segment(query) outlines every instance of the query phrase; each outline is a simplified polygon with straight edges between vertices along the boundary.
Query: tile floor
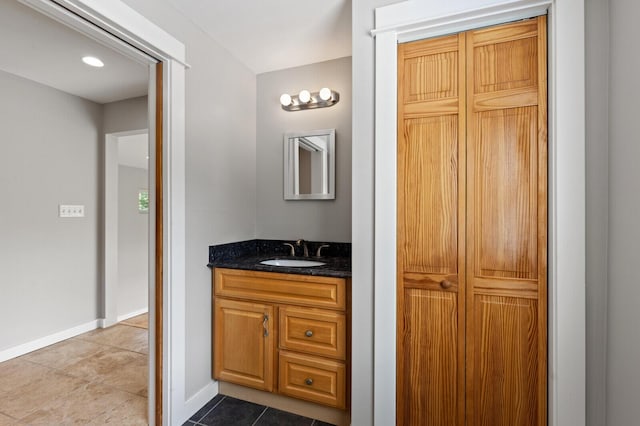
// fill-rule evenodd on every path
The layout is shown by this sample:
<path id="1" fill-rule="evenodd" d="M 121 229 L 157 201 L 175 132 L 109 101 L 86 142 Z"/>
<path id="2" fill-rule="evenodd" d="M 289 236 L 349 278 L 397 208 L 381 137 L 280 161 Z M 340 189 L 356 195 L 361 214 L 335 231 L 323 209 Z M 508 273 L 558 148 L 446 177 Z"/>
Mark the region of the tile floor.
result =
<path id="1" fill-rule="evenodd" d="M 124 425 L 147 425 L 147 395 L 148 319 L 146 314 L 120 323 L 109 328 L 92 331 L 0 364 L 0 426 L 27 424 L 32 425 L 101 425 L 105 424 Z"/>
<path id="2" fill-rule="evenodd" d="M 148 318 L 146 314 L 125 321 L 106 329 L 97 329 L 0 364 L 0 426 L 31 425 L 98 425 L 111 424 L 119 426 L 147 425 L 147 396 Z M 190 426 L 331 426 L 326 423 L 218 394 L 184 424 Z"/>
<path id="3" fill-rule="evenodd" d="M 222 395 L 219 394 L 210 401 L 188 420 L 183 426 L 332 426 L 327 423 L 264 406 Z"/>

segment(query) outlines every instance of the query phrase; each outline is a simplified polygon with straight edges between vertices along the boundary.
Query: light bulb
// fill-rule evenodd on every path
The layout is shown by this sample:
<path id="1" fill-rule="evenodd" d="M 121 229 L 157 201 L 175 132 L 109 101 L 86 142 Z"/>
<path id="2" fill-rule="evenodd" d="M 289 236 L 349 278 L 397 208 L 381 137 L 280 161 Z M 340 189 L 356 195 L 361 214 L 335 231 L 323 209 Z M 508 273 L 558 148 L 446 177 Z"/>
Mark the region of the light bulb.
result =
<path id="1" fill-rule="evenodd" d="M 319 94 L 320 99 L 321 99 L 324 101 L 328 101 L 332 96 L 331 90 L 330 89 L 325 87 L 325 88 L 320 89 Z"/>
<path id="2" fill-rule="evenodd" d="M 303 90 L 301 91 L 300 91 L 298 96 L 301 103 L 308 103 L 311 99 L 311 95 L 309 91 L 307 90 Z"/>
<path id="3" fill-rule="evenodd" d="M 290 95 L 286 93 L 284 94 L 282 94 L 280 98 L 280 102 L 283 106 L 287 106 L 291 105 L 292 101 L 292 99 Z"/>

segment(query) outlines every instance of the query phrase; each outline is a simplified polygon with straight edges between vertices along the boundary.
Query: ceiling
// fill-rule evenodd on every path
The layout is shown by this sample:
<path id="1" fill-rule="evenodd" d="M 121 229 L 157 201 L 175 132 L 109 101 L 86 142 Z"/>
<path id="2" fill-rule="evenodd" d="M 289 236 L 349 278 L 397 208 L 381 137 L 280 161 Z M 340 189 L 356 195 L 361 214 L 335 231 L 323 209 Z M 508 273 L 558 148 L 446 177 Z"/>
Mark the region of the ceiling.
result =
<path id="1" fill-rule="evenodd" d="M 66 26 L 31 9 L 15 0 L 0 0 L 0 70 L 5 71 L 101 104 L 134 97 L 146 95 L 148 88 L 148 67 L 128 58 Z M 81 62 L 81 58 L 88 55 L 95 56 L 101 59 L 105 64 L 104 68 L 93 68 Z"/>
<path id="2" fill-rule="evenodd" d="M 351 55 L 351 0 L 164 0 L 220 44 L 256 74 L 339 58 Z M 0 70 L 16 75 L 101 104 L 146 95 L 148 88 L 148 70 L 146 66 L 120 54 L 96 41 L 14 0 L 0 0 Z M 99 57 L 106 65 L 102 68 L 91 68 L 80 61 L 86 55 Z"/>
<path id="3" fill-rule="evenodd" d="M 351 0 L 167 0 L 179 11 L 224 47 L 256 74 L 324 61 L 343 57 L 351 56 Z"/>

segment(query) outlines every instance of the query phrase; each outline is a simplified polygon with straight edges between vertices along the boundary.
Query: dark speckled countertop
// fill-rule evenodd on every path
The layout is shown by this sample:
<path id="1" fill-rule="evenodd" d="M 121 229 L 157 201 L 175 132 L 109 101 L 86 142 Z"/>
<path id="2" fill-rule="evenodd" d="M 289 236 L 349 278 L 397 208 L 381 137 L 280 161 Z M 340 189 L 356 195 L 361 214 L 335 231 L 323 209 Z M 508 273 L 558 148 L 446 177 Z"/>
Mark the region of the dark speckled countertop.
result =
<path id="1" fill-rule="evenodd" d="M 316 242 L 306 241 L 310 254 L 315 254 L 318 247 L 322 244 L 329 244 L 329 247 L 323 249 L 323 254 L 321 258 L 314 257 L 290 256 L 290 247 L 283 245 L 293 241 L 277 240 L 250 240 L 241 242 L 209 246 L 209 261 L 208 266 L 213 268 L 218 267 L 223 268 L 310 275 L 346 278 L 351 277 L 351 243 Z M 314 267 L 285 267 L 264 265 L 259 262 L 269 259 L 305 259 L 323 262 L 327 264 Z M 302 247 L 296 247 L 296 253 L 301 255 Z"/>

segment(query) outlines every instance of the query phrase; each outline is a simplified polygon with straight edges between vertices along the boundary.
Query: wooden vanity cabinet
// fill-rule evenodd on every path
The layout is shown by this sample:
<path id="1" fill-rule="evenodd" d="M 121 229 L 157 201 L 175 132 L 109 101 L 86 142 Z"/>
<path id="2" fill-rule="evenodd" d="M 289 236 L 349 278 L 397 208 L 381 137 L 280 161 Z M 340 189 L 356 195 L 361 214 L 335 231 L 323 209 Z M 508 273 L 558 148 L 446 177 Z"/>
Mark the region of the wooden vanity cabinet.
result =
<path id="1" fill-rule="evenodd" d="M 346 409 L 348 397 L 349 340 L 347 334 L 349 318 L 348 311 L 348 279 L 340 278 L 215 268 L 213 277 L 214 293 L 214 378 L 220 380 L 309 401 L 340 409 Z"/>

